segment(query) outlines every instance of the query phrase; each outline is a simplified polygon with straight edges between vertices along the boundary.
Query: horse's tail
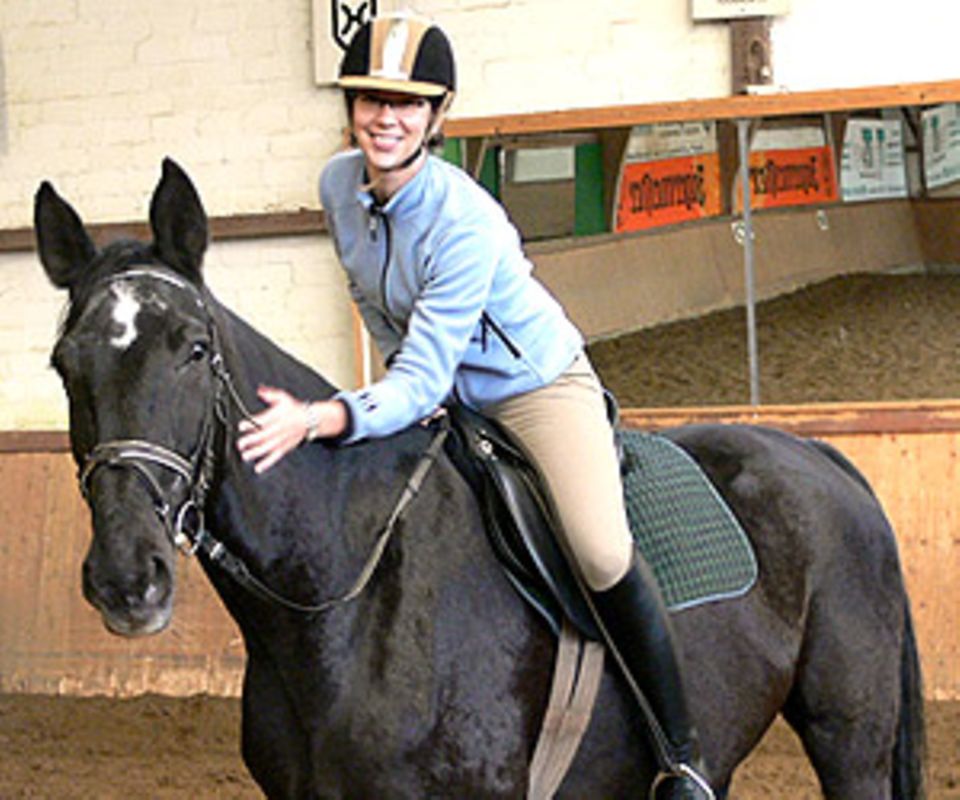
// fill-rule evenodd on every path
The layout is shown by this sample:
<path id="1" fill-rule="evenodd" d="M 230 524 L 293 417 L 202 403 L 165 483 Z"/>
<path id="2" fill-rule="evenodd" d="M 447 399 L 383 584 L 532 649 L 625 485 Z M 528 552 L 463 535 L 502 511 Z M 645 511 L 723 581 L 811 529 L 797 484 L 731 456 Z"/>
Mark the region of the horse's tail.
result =
<path id="1" fill-rule="evenodd" d="M 926 743 L 921 671 L 918 650 L 908 600 L 904 597 L 904 620 L 901 659 L 900 711 L 893 757 L 892 784 L 892 797 L 896 800 L 922 800 L 925 796 L 925 759 Z"/>

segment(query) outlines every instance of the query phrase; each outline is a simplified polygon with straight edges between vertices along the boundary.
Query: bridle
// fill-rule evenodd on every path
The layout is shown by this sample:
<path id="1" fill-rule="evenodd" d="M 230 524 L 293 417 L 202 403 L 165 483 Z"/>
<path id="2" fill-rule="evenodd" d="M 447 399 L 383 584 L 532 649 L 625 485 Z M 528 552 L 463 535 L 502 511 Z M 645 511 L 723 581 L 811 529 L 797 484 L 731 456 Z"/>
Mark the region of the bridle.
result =
<path id="1" fill-rule="evenodd" d="M 225 423 L 227 417 L 226 398 L 230 397 L 246 417 L 249 413 L 235 389 L 219 348 L 216 325 L 200 290 L 170 270 L 151 265 L 108 276 L 99 282 L 108 286 L 133 279 L 148 278 L 165 282 L 189 293 L 205 316 L 211 342 L 209 360 L 216 386 L 205 415 L 200 439 L 193 457 L 187 457 L 166 446 L 141 439 L 116 439 L 98 443 L 85 457 L 78 476 L 81 492 L 89 504 L 93 476 L 102 466 L 132 469 L 147 489 L 155 512 L 173 546 L 188 555 L 197 553 L 204 530 L 204 507 L 215 469 L 215 437 L 216 420 Z M 158 469 L 174 474 L 186 487 L 181 502 L 174 502 L 167 495 L 157 474 Z"/>
<path id="2" fill-rule="evenodd" d="M 90 487 L 93 475 L 102 467 L 131 469 L 143 482 L 151 498 L 154 510 L 175 549 L 188 556 L 200 553 L 226 572 L 245 589 L 265 601 L 299 613 L 316 614 L 341 606 L 356 598 L 367 586 L 403 513 L 418 494 L 423 481 L 439 455 L 449 431 L 449 425 L 445 418 L 438 424 L 434 436 L 407 480 L 358 577 L 344 594 L 316 604 L 302 604 L 278 594 L 252 574 L 245 562 L 206 529 L 204 510 L 216 467 L 216 427 L 228 424 L 228 402 L 233 404 L 243 419 L 251 420 L 252 416 L 236 389 L 220 350 L 217 326 L 200 290 L 171 270 L 152 265 L 107 276 L 100 282 L 108 285 L 133 278 L 149 278 L 163 281 L 188 292 L 205 315 L 210 338 L 209 363 L 216 385 L 208 406 L 199 443 L 192 458 L 159 444 L 140 439 L 115 439 L 96 444 L 86 456 L 79 471 L 78 479 L 84 498 L 90 503 Z M 156 468 L 174 473 L 186 486 L 182 502 L 175 503 L 168 499 L 156 474 Z"/>

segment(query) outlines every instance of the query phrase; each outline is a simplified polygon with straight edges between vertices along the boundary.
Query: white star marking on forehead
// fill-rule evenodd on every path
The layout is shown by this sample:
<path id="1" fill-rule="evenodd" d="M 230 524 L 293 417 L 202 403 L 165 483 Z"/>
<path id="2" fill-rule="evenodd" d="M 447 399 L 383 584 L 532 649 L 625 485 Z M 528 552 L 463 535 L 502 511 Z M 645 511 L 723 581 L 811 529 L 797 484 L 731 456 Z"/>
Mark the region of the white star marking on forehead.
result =
<path id="1" fill-rule="evenodd" d="M 121 328 L 121 332 L 111 338 L 110 344 L 117 349 L 125 350 L 135 341 L 138 335 L 136 320 L 141 308 L 141 304 L 136 298 L 132 287 L 117 283 L 110 288 L 115 302 L 112 312 L 112 319 Z"/>

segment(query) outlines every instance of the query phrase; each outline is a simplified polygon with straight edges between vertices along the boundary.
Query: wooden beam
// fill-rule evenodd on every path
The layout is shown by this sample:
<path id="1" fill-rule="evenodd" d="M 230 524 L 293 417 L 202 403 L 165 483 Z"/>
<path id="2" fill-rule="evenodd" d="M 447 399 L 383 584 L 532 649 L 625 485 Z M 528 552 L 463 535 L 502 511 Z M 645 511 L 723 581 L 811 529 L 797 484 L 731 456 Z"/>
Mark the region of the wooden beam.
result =
<path id="1" fill-rule="evenodd" d="M 927 433 L 960 430 L 960 401 L 933 401 L 914 402 L 806 404 L 802 405 L 732 406 L 649 409 L 624 409 L 621 414 L 622 423 L 627 427 L 655 430 L 691 423 L 728 423 L 763 424 L 805 436 L 818 436 L 863 433 L 889 434 L 898 433 Z"/>
<path id="2" fill-rule="evenodd" d="M 770 117 L 907 106 L 925 106 L 948 102 L 960 102 L 960 80 L 916 83 L 843 89 L 733 96 L 718 98 L 539 112 L 468 118 L 451 118 L 445 125 L 446 136 L 469 138 L 483 136 L 534 134 L 555 131 L 570 131 L 628 127 L 644 123 Z"/>
<path id="3" fill-rule="evenodd" d="M 836 403 L 791 405 L 648 408 L 621 408 L 621 422 L 625 427 L 655 430 L 691 423 L 760 423 L 807 436 L 840 435 L 862 433 L 892 434 L 897 433 L 930 433 L 960 430 L 960 400 L 932 400 L 928 401 Z M 45 430 L 0 431 L 0 453 L 70 452 L 67 432 Z"/>
<path id="4" fill-rule="evenodd" d="M 949 102 L 960 102 L 960 80 L 815 91 L 734 96 L 717 98 L 468 118 L 452 118 L 445 125 L 445 135 L 473 140 L 478 138 L 621 129 L 644 123 L 707 120 L 727 121 L 738 119 L 819 114 L 895 107 L 926 106 Z M 211 232 L 216 241 L 318 234 L 326 231 L 322 210 L 299 209 L 285 212 L 231 215 L 211 218 Z M 104 242 L 126 236 L 147 237 L 147 228 L 140 222 L 93 223 L 88 227 L 95 241 Z M 29 251 L 35 248 L 32 228 L 0 229 L 0 253 Z M 475 157 L 468 167 L 479 168 L 483 145 L 472 148 L 468 140 L 468 155 Z"/>
<path id="5" fill-rule="evenodd" d="M 300 209 L 296 211 L 246 214 L 212 217 L 208 220 L 213 241 L 224 241 L 291 236 L 316 235 L 326 232 L 326 227 L 322 210 Z M 151 235 L 147 222 L 108 222 L 87 224 L 87 230 L 98 245 L 124 238 L 149 239 Z M 36 248 L 33 228 L 0 229 L 0 252 L 27 252 Z"/>
<path id="6" fill-rule="evenodd" d="M 0 453 L 8 454 L 21 453 L 48 453 L 69 452 L 70 446 L 68 434 L 64 431 L 38 430 L 31 430 L 17 431 L 0 431 Z"/>

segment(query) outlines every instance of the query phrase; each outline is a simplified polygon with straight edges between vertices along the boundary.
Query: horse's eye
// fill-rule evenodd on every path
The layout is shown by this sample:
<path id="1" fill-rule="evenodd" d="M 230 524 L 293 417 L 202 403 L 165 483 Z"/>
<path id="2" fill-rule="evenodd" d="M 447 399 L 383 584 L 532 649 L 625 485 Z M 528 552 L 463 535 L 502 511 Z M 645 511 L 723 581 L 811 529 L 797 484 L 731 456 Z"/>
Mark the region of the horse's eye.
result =
<path id="1" fill-rule="evenodd" d="M 190 360 L 195 361 L 200 361 L 206 358 L 209 352 L 209 343 L 205 341 L 197 341 L 192 344 L 190 355 Z"/>

